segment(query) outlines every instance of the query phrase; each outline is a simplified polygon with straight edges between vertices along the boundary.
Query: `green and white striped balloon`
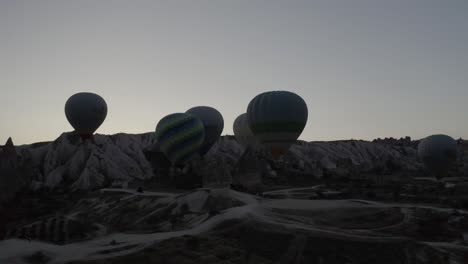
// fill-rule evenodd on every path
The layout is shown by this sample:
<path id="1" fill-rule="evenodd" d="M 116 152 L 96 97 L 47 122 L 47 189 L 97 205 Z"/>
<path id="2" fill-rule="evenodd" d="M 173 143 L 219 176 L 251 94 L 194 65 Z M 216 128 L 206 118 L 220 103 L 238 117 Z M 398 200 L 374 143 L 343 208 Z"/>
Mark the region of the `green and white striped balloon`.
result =
<path id="1" fill-rule="evenodd" d="M 294 93 L 286 91 L 270 91 L 258 95 L 248 104 L 247 115 L 248 121 L 250 128 L 259 142 L 263 145 L 270 151 L 275 159 L 286 153 L 292 144 L 298 139 L 305 127 L 308 117 L 308 110 L 307 105 L 301 97 Z"/>

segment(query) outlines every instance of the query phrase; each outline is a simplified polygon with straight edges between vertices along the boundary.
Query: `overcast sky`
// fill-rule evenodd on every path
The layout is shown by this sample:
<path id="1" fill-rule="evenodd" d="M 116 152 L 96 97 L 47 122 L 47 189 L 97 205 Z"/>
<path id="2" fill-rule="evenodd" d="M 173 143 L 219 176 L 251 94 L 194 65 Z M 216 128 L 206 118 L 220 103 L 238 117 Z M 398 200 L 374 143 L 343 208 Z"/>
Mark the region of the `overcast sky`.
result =
<path id="1" fill-rule="evenodd" d="M 225 117 L 225 134 L 232 134 L 232 120 L 245 111 L 250 100 L 259 93 L 271 90 L 290 90 L 303 97 L 309 106 L 309 122 L 301 137 L 305 140 L 363 139 L 409 136 L 419 138 L 436 133 L 444 133 L 454 137 L 468 137 L 468 1 L 397 0 L 389 1 L 306 1 L 242 0 L 184 1 L 92 0 L 88 1 L 2 0 L 0 4 L 0 145 L 11 135 L 17 144 L 54 140 L 63 132 L 73 130 L 64 116 L 64 103 L 75 92 L 86 91 L 98 93 L 107 101 L 109 112 L 105 122 L 97 132 L 102 134 L 151 132 L 163 116 L 199 105 L 208 105 L 217 108 Z"/>

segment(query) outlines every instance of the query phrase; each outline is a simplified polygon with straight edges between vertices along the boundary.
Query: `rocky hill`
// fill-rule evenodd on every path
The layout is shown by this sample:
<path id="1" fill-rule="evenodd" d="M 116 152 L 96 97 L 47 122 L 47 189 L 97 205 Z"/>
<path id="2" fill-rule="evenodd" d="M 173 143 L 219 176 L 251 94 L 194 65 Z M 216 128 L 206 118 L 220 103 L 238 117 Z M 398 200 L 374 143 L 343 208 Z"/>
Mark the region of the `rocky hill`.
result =
<path id="1" fill-rule="evenodd" d="M 76 135 L 72 133 L 64 133 L 59 138 L 52 142 L 43 144 L 39 146 L 22 146 L 18 148 L 22 155 L 29 158 L 34 168 L 34 173 L 33 178 L 35 186 L 43 185 L 51 188 L 63 185 L 71 186 L 74 189 L 92 189 L 103 186 L 108 185 L 113 181 L 117 180 L 150 179 L 153 175 L 152 168 L 144 156 L 143 149 L 153 143 L 153 136 L 151 133 L 138 135 L 118 134 L 109 136 L 99 135 L 95 135 L 93 140 L 83 141 Z"/>
<path id="2" fill-rule="evenodd" d="M 16 196 L 15 202 L 0 204 L 0 252 L 0 263 L 147 263 L 390 263 L 467 263 L 468 224 L 468 201 L 466 180 L 459 184 L 445 185 L 431 181 L 423 183 L 417 179 L 399 184 L 360 184 L 360 177 L 381 178 L 410 177 L 424 172 L 417 156 L 414 144 L 404 145 L 354 140 L 327 142 L 298 142 L 282 159 L 275 161 L 259 149 L 243 149 L 232 136 L 223 136 L 205 157 L 194 161 L 191 168 L 169 168 L 169 172 L 176 170 L 201 176 L 205 187 L 188 191 L 158 187 L 159 168 L 167 165 L 154 142 L 153 133 L 135 135 L 119 134 L 110 136 L 96 135 L 93 140 L 84 142 L 73 133 L 65 133 L 55 141 L 15 147 L 11 141 L 0 149 L 3 187 L 11 194 L 23 187 L 30 186 L 39 190 Z M 245 181 L 255 187 L 268 186 L 269 190 L 257 190 L 258 196 L 224 187 L 230 178 Z M 133 188 L 102 188 L 116 182 L 143 183 L 144 190 Z M 298 182 L 302 179 L 316 179 L 310 182 Z M 357 181 L 345 180 L 354 176 Z"/>
<path id="3" fill-rule="evenodd" d="M 127 182 L 148 180 L 155 177 L 154 165 L 144 153 L 154 145 L 154 133 L 136 134 L 95 135 L 93 140 L 83 142 L 78 136 L 72 133 L 64 133 L 54 141 L 13 147 L 24 161 L 22 166 L 28 166 L 32 168 L 30 177 L 33 188 L 47 187 L 52 188 L 64 186 L 74 189 L 94 189 L 110 185 L 115 182 Z M 281 168 L 293 173 L 299 173 L 313 177 L 320 177 L 324 175 L 346 177 L 354 173 L 392 174 L 397 171 L 401 172 L 416 173 L 422 171 L 422 164 L 418 161 L 415 146 L 406 146 L 376 143 L 358 140 L 348 140 L 346 141 L 318 142 L 299 142 L 279 161 L 274 161 L 264 155 L 258 154 L 256 159 L 266 161 L 269 170 Z M 200 166 L 194 166 L 208 181 L 216 181 L 216 177 L 222 174 L 228 175 L 243 165 L 238 163 L 245 149 L 231 136 L 223 136 L 202 161 Z"/>

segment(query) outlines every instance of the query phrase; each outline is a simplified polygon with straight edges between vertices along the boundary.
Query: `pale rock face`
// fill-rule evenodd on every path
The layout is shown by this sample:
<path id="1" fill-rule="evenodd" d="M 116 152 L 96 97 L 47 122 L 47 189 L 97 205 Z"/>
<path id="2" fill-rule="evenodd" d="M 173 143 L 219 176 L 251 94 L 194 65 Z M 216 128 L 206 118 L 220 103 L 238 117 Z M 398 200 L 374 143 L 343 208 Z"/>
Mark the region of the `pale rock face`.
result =
<path id="1" fill-rule="evenodd" d="M 100 187 L 115 180 L 122 180 L 129 181 L 137 179 L 142 180 L 152 178 L 153 174 L 151 166 L 145 158 L 143 153 L 143 149 L 152 143 L 153 139 L 151 134 L 133 135 L 119 134 L 111 136 L 95 135 L 93 141 L 82 141 L 73 134 L 69 133 L 64 133 L 55 141 L 39 148 L 23 148 L 23 152 L 28 152 L 33 159 L 33 163 L 38 167 L 38 174 L 43 174 L 43 179 L 45 186 L 53 188 L 63 184 L 68 184 L 74 189 L 92 189 Z"/>
<path id="2" fill-rule="evenodd" d="M 339 167 L 339 161 L 350 160 L 352 165 L 362 170 L 368 170 L 377 166 L 380 162 L 397 161 L 403 170 L 412 169 L 418 169 L 422 167 L 417 157 L 416 150 L 410 147 L 397 147 L 372 143 L 373 142 L 361 141 L 340 141 L 336 142 L 312 142 L 302 147 L 307 149 L 310 154 L 309 159 L 315 157 L 319 159 L 322 167 L 333 169 Z"/>
<path id="3" fill-rule="evenodd" d="M 114 182 L 128 182 L 145 180 L 155 177 L 150 162 L 146 159 L 143 151 L 155 143 L 154 133 L 132 135 L 126 134 L 118 134 L 109 136 L 101 135 L 95 135 L 93 141 L 82 141 L 78 136 L 71 133 L 65 133 L 53 142 L 47 143 L 40 143 L 17 148 L 21 155 L 28 157 L 34 168 L 34 175 L 35 186 L 42 184 L 49 187 L 67 186 L 73 189 L 92 189 L 108 186 Z M 291 147 L 287 154 L 282 158 L 284 163 L 298 171 L 318 177 L 322 176 L 323 170 L 337 170 L 345 176 L 348 170 L 371 171 L 383 166 L 385 170 L 389 170 L 386 166 L 390 164 L 404 171 L 418 171 L 422 169 L 422 164 L 418 161 L 416 149 L 406 146 L 395 146 L 380 144 L 365 141 L 350 140 L 346 141 L 322 142 L 299 142 Z M 249 158 L 244 165 L 245 169 L 239 171 L 238 163 L 245 150 L 232 136 L 224 136 L 216 143 L 204 158 L 206 165 L 200 173 L 208 175 L 209 181 L 206 186 L 215 185 L 229 185 L 232 176 L 233 182 L 241 179 L 246 182 L 259 182 L 263 163 Z"/>

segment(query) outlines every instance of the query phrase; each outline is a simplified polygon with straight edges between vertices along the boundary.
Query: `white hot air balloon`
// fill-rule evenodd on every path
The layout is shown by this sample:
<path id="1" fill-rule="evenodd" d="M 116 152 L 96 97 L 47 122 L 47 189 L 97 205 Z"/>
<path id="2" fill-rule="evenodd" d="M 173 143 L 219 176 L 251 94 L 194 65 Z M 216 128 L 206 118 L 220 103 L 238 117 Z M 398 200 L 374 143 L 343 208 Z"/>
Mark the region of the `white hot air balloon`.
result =
<path id="1" fill-rule="evenodd" d="M 240 144 L 246 148 L 250 147 L 248 146 L 253 146 L 257 144 L 257 141 L 252 131 L 249 126 L 246 113 L 239 115 L 235 120 L 233 124 L 233 131 L 236 139 Z"/>
<path id="2" fill-rule="evenodd" d="M 448 135 L 432 135 L 425 138 L 421 140 L 418 146 L 418 154 L 421 159 L 426 167 L 433 173 L 436 178 L 440 178 L 446 176 L 449 169 L 456 159 L 457 155 L 457 142 Z"/>

